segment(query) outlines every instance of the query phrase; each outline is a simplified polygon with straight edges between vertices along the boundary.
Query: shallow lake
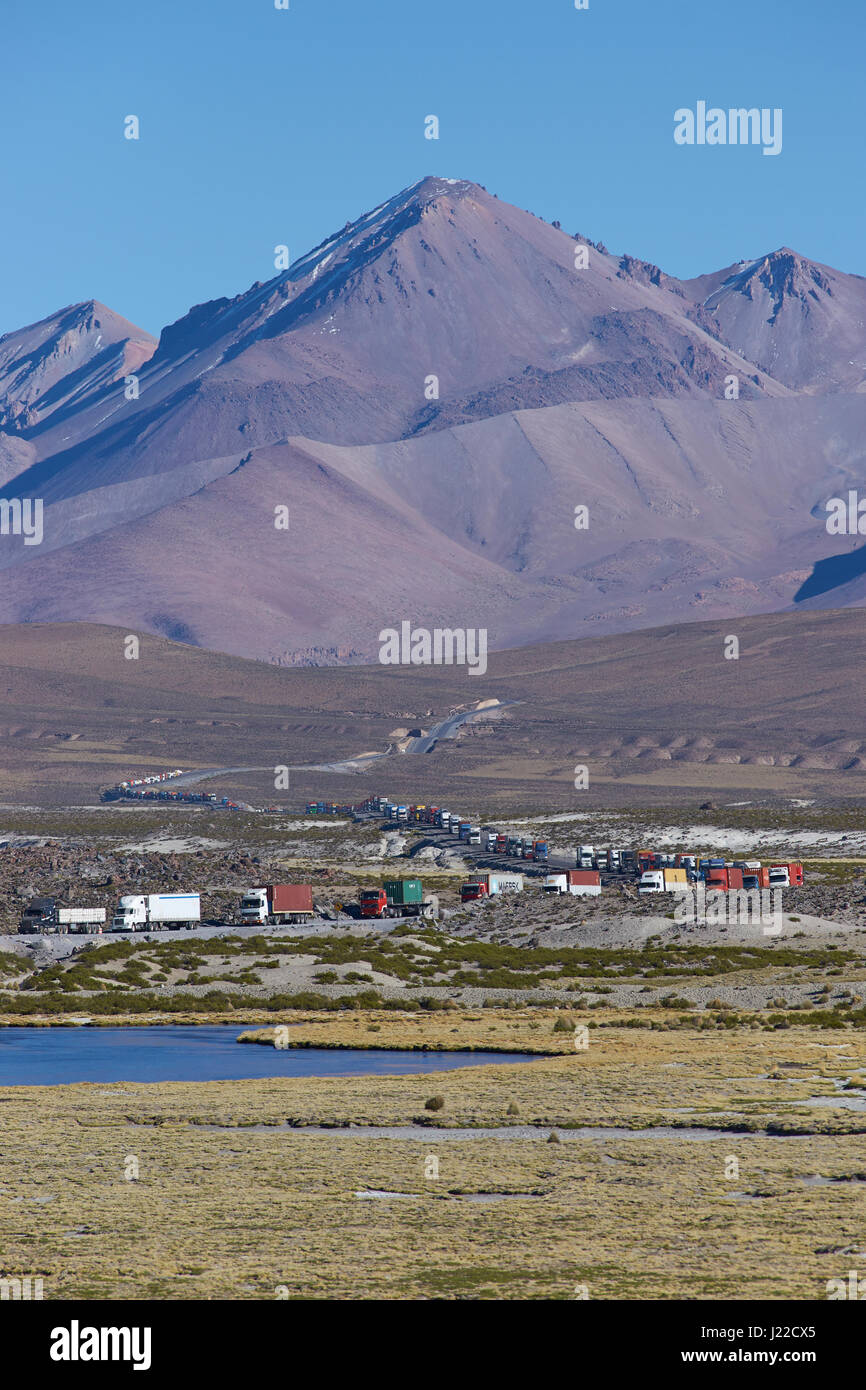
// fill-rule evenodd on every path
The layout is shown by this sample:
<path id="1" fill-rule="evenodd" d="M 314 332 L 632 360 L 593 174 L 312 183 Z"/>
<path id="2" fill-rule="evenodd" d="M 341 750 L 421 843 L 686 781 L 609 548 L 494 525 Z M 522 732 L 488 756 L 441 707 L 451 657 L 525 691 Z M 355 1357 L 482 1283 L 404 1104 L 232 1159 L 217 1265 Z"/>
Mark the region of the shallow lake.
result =
<path id="1" fill-rule="evenodd" d="M 228 1080 L 254 1078 L 432 1073 L 468 1066 L 533 1061 L 533 1057 L 520 1053 L 304 1049 L 281 1049 L 235 1041 L 245 1027 L 232 1025 L 177 1026 L 163 1025 L 147 1027 L 0 1027 L 0 1086 L 94 1083 Z"/>

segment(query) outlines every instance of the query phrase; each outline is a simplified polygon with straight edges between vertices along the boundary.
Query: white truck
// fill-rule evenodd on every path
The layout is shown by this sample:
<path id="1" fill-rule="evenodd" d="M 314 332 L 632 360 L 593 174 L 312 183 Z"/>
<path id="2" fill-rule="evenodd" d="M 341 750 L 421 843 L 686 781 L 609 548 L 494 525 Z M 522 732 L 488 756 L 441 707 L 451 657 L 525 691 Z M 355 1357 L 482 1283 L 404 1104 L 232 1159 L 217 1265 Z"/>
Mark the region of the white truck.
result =
<path id="1" fill-rule="evenodd" d="M 645 871 L 641 876 L 638 889 L 639 894 L 688 891 L 689 885 L 685 869 L 668 868 L 661 870 Z"/>
<path id="2" fill-rule="evenodd" d="M 170 894 L 130 895 L 121 897 L 111 923 L 111 932 L 130 932 L 169 928 L 175 930 L 185 927 L 191 928 L 201 921 L 200 895 L 196 893 L 177 893 Z"/>
<path id="3" fill-rule="evenodd" d="M 542 883 L 542 891 L 549 894 L 580 896 L 601 896 L 600 871 L 584 870 L 569 870 L 546 876 Z"/>
<path id="4" fill-rule="evenodd" d="M 590 870 L 596 868 L 596 860 L 594 847 L 590 845 L 579 845 L 577 851 L 577 867 L 581 869 Z"/>

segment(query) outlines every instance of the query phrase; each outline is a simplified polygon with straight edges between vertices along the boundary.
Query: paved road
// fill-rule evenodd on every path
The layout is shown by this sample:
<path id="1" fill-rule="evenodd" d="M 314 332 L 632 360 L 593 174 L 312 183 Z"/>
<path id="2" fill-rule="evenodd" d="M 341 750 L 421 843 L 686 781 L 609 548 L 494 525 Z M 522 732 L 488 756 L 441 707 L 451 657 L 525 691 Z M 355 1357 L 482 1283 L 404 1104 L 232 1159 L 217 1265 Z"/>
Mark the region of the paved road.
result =
<path id="1" fill-rule="evenodd" d="M 450 715 L 422 736 L 408 740 L 403 752 L 411 755 L 430 753 L 439 741 L 454 738 L 463 724 L 480 720 L 495 712 L 520 703 L 520 701 L 499 701 L 484 707 Z M 383 752 L 365 752 L 343 760 L 315 764 L 291 765 L 289 771 L 317 771 L 335 773 L 360 773 L 379 762 L 398 755 L 391 745 Z M 273 772 L 273 766 L 259 767 L 218 767 L 191 771 L 160 785 L 170 789 L 193 785 L 209 779 L 253 772 Z M 239 809 L 256 810 L 250 804 L 238 801 Z"/>
<path id="2" fill-rule="evenodd" d="M 432 751 L 438 741 L 454 738 L 459 728 L 464 724 L 483 719 L 492 713 L 520 703 L 520 701 L 498 701 L 494 704 L 486 706 L 482 709 L 476 709 L 452 715 L 432 728 L 426 735 L 408 740 L 404 752 L 414 754 L 425 754 Z"/>
<path id="3" fill-rule="evenodd" d="M 43 963 L 46 955 L 54 959 L 63 959 L 90 943 L 100 945 L 129 939 L 136 942 L 202 939 L 236 936 L 242 938 L 263 935 L 270 938 L 299 939 L 318 936 L 335 929 L 361 938 L 376 937 L 389 933 L 401 925 L 422 923 L 416 917 L 362 920 L 342 915 L 337 920 L 316 918 L 303 925 L 278 927 L 231 924 L 209 924 L 187 930 L 138 932 L 134 933 L 72 934 L 63 935 L 49 934 L 19 935 L 2 938 L 2 948 L 11 950 L 20 955 L 38 955 Z"/>

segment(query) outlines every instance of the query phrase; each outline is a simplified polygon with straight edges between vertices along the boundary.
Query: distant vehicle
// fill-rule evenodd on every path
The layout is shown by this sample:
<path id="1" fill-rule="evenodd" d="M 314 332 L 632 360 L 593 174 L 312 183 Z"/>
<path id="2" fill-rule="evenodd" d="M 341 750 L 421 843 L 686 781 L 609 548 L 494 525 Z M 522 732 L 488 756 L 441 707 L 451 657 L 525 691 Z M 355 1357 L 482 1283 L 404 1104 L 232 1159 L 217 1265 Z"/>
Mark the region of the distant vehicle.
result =
<path id="1" fill-rule="evenodd" d="M 717 864 L 709 861 L 705 874 L 705 882 L 707 891 L 736 891 L 744 888 L 744 875 L 741 869 L 726 865 Z"/>
<path id="2" fill-rule="evenodd" d="M 522 874 L 485 872 L 474 875 L 468 882 L 461 885 L 461 901 L 466 902 L 478 900 L 504 893 L 522 891 L 524 886 L 524 878 Z"/>
<path id="3" fill-rule="evenodd" d="M 532 857 L 535 862 L 546 862 L 549 857 L 549 844 L 545 841 L 535 841 L 533 845 Z"/>
<path id="4" fill-rule="evenodd" d="M 121 898 L 111 924 L 111 932 L 130 932 L 169 928 L 175 930 L 185 927 L 190 928 L 200 923 L 201 914 L 200 895 L 196 893 L 173 894 L 128 895 Z"/>
<path id="5" fill-rule="evenodd" d="M 596 868 L 596 859 L 594 847 L 590 845 L 579 845 L 577 851 L 577 867 L 588 870 Z"/>
<path id="6" fill-rule="evenodd" d="M 381 888 L 363 890 L 360 895 L 360 909 L 362 918 L 371 918 L 420 916 L 424 909 L 424 898 L 422 880 L 417 879 L 387 880 Z"/>
<path id="7" fill-rule="evenodd" d="M 596 870 L 569 870 L 564 872 L 546 876 L 542 884 L 542 891 L 552 894 L 567 894 L 577 896 L 600 896 L 601 890 L 600 872 Z"/>
<path id="8" fill-rule="evenodd" d="M 665 868 L 645 871 L 641 877 L 638 890 L 640 894 L 687 891 L 688 887 L 688 881 L 686 869 Z"/>
<path id="9" fill-rule="evenodd" d="M 246 891 L 241 903 L 241 915 L 245 924 L 260 925 L 279 925 L 288 922 L 305 922 L 314 915 L 312 888 L 304 884 L 275 884 L 251 888 Z"/>
<path id="10" fill-rule="evenodd" d="M 26 904 L 18 929 L 19 934 L 62 934 L 101 929 L 106 919 L 105 908 L 72 908 L 61 905 L 53 897 L 35 897 Z"/>
<path id="11" fill-rule="evenodd" d="M 468 843 L 471 845 L 481 845 L 481 832 L 479 827 L 473 826 L 469 830 Z"/>
<path id="12" fill-rule="evenodd" d="M 774 864 L 769 867 L 770 887 L 803 886 L 804 878 L 802 863 L 794 861 L 783 864 Z M 788 883 L 774 882 L 774 875 L 781 877 L 781 871 L 786 871 L 788 876 Z"/>

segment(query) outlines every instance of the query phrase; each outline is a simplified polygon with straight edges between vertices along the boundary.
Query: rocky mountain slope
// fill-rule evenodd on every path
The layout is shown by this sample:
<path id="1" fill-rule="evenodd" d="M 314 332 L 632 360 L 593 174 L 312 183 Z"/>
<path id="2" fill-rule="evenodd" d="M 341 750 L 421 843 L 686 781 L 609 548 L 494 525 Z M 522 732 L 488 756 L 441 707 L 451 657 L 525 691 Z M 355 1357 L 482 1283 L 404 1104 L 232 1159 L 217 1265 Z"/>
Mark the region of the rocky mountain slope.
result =
<path id="1" fill-rule="evenodd" d="M 81 619 L 122 624 L 234 653 L 284 663 L 359 660 L 376 654 L 378 631 L 405 618 L 426 626 L 487 627 L 492 646 L 788 607 L 812 581 L 813 568 L 852 551 L 852 538 L 827 536 L 823 505 L 862 476 L 865 411 L 864 282 L 783 251 L 685 283 L 510 206 L 471 182 L 424 179 L 358 220 L 269 282 L 196 308 L 164 331 L 154 354 L 117 319 L 111 368 L 94 356 L 82 379 L 61 372 L 52 353 L 27 375 L 9 365 L 0 466 L 0 495 L 45 499 L 44 541 L 31 547 L 14 535 L 0 537 L 0 619 L 12 622 Z M 139 379 L 138 399 L 127 400 L 120 377 L 129 368 Z"/>

